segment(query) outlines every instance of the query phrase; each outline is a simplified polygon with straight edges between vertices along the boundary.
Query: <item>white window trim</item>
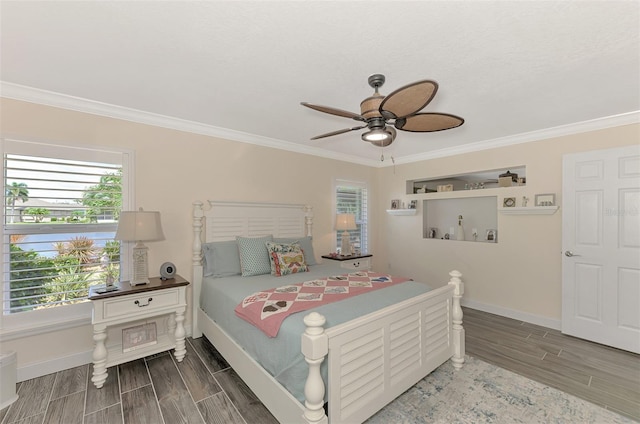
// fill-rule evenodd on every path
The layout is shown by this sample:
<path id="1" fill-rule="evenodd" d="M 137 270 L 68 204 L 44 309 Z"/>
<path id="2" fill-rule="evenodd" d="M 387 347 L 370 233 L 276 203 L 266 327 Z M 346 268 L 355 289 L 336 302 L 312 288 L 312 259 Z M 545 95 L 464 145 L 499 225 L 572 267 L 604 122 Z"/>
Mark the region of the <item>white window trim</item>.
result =
<path id="1" fill-rule="evenodd" d="M 367 238 L 367 252 L 361 252 L 367 254 L 370 249 L 371 240 L 370 223 L 371 218 L 370 214 L 371 208 L 371 195 L 369 186 L 367 182 L 361 181 L 338 178 L 334 178 L 332 186 L 332 218 L 333 240 L 337 239 L 336 221 L 337 215 L 337 199 L 336 192 L 338 186 L 356 186 L 367 190 L 367 226 L 366 230 Z M 332 250 L 334 246 L 332 241 Z"/>
<path id="2" fill-rule="evenodd" d="M 30 336 L 91 323 L 91 305 L 89 301 L 81 303 L 40 310 L 24 312 L 18 314 L 5 316 L 0 312 L 0 341 Z M 135 195 L 134 191 L 135 185 L 134 176 L 135 152 L 131 149 L 116 147 L 106 147 L 47 141 L 40 139 L 13 137 L 2 137 L 0 141 L 0 155 L 4 158 L 7 143 L 31 143 L 39 149 L 51 150 L 52 149 L 69 148 L 86 150 L 89 155 L 93 152 L 111 153 L 121 155 L 123 175 L 122 181 L 123 191 L 126 195 L 122 199 L 122 210 L 130 210 L 134 204 Z M 124 243 L 121 250 L 122 263 L 120 271 L 129 276 L 131 266 L 129 258 L 131 257 L 129 243 Z M 4 275 L 3 261 L 0 261 L 0 275 Z M 3 247 L 0 247 L 0 254 L 4 255 Z M 4 228 L 0 230 L 4 237 Z M 3 290 L 0 290 L 0 296 L 3 296 Z M 4 175 L 4 160 L 2 167 Z"/>

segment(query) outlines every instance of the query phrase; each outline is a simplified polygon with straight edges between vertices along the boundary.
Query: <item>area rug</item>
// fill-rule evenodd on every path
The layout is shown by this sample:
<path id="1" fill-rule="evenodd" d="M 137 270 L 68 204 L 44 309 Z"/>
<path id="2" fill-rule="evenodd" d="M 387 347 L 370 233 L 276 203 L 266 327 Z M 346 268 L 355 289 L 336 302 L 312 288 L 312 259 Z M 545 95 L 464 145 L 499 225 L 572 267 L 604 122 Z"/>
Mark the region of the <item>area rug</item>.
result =
<path id="1" fill-rule="evenodd" d="M 450 360 L 419 382 L 368 420 L 366 424 L 437 423 L 584 423 L 636 423 L 634 421 L 576 397 L 472 357 L 466 356 L 466 362 L 461 370 L 455 371 Z"/>

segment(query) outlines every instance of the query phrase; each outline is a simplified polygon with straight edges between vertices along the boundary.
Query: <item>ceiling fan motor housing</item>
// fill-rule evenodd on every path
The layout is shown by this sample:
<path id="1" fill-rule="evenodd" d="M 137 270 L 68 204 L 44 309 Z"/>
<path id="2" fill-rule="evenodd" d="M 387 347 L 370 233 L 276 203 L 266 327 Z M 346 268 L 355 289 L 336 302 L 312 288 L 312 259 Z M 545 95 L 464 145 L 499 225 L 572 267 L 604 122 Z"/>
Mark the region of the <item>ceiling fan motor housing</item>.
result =
<path id="1" fill-rule="evenodd" d="M 384 126 L 384 120 L 379 110 L 380 105 L 384 98 L 385 97 L 376 92 L 375 94 L 367 98 L 361 102 L 360 107 L 361 111 L 361 115 L 368 124 L 370 119 L 378 119 L 382 121 L 382 126 Z M 373 128 L 370 125 L 369 128 Z"/>

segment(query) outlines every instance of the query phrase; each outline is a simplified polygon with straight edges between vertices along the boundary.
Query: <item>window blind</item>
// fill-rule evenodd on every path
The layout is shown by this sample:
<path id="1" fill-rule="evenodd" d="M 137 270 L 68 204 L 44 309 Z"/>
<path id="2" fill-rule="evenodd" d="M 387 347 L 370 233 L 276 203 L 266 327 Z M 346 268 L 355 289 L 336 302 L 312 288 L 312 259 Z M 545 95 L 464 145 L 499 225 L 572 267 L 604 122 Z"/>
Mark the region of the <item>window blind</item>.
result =
<path id="1" fill-rule="evenodd" d="M 349 213 L 355 215 L 357 229 L 349 231 L 351 242 L 354 248 L 359 250 L 363 253 L 368 252 L 368 233 L 367 228 L 368 214 L 368 210 L 367 190 L 365 185 L 356 183 L 340 182 L 336 186 L 336 214 L 343 213 Z M 336 235 L 336 247 L 341 246 L 341 235 L 339 231 Z"/>
<path id="2" fill-rule="evenodd" d="M 3 275 L 3 314 L 6 315 L 81 302 L 87 298 L 89 285 L 104 283 L 108 275 L 118 278 L 120 266 L 120 243 L 113 239 L 123 199 L 123 163 L 122 154 L 77 148 L 44 146 L 45 148 L 14 141 L 5 142 L 3 158 L 4 176 Z"/>

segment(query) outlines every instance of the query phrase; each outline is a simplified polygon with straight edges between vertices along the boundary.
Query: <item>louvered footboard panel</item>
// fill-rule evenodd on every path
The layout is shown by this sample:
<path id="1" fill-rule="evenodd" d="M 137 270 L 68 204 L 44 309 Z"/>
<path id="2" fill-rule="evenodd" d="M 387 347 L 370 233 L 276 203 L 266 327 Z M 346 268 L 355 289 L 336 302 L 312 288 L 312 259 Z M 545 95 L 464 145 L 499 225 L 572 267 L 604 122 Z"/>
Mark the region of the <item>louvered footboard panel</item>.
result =
<path id="1" fill-rule="evenodd" d="M 389 336 L 390 340 L 389 351 L 389 377 L 393 386 L 403 379 L 409 374 L 415 373 L 420 367 L 422 363 L 422 357 L 421 352 L 424 340 L 421 330 L 421 313 L 418 311 L 408 316 L 393 322 L 389 326 Z"/>
<path id="2" fill-rule="evenodd" d="M 451 308 L 452 290 L 443 287 L 436 296 L 425 296 L 407 303 L 388 308 L 365 317 L 357 324 L 351 324 L 345 329 L 338 328 L 329 330 L 329 419 L 331 423 L 361 422 L 402 393 L 453 355 L 451 331 L 452 327 Z"/>
<path id="3" fill-rule="evenodd" d="M 380 395 L 384 387 L 384 332 L 382 328 L 347 342 L 341 348 L 341 367 L 340 390 L 343 407 L 348 414 L 355 409 L 361 408 L 366 401 L 374 396 Z"/>
<path id="4" fill-rule="evenodd" d="M 427 359 L 440 354 L 441 350 L 447 350 L 451 349 L 452 337 L 451 331 L 452 327 L 452 322 L 450 310 L 450 302 L 445 302 L 435 306 L 424 314 L 424 336 L 426 341 L 425 346 L 425 356 Z"/>

